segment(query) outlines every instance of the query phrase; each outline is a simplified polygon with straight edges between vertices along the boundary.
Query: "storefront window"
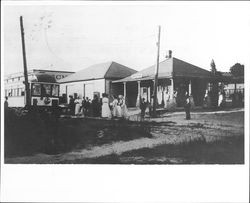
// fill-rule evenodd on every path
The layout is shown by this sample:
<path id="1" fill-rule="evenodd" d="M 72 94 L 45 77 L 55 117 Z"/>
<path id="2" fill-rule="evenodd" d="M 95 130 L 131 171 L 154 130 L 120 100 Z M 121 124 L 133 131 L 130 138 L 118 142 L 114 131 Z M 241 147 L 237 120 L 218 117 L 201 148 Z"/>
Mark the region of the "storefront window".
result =
<path id="1" fill-rule="evenodd" d="M 41 95 L 41 85 L 39 84 L 32 84 L 32 95 L 39 96 Z"/>
<path id="2" fill-rule="evenodd" d="M 57 96 L 55 97 L 59 96 L 59 85 L 52 85 L 52 96 Z"/>

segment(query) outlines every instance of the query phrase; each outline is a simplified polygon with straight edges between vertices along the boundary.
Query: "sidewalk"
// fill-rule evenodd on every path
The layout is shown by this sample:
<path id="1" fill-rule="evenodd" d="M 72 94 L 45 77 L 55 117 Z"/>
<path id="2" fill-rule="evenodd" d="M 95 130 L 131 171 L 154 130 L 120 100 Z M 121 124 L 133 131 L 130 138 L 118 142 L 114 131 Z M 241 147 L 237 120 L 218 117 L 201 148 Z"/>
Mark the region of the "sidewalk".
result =
<path id="1" fill-rule="evenodd" d="M 204 109 L 200 107 L 196 107 L 192 109 L 191 110 L 191 115 L 204 115 L 221 114 L 239 112 L 244 111 L 244 108 L 234 108 L 216 109 Z M 156 118 L 153 118 L 148 115 L 149 110 L 147 107 L 146 113 L 145 120 L 150 120 L 154 121 L 158 119 L 166 117 L 170 117 L 180 115 L 185 115 L 185 112 L 183 108 L 182 107 L 178 107 L 175 111 L 167 111 L 167 110 L 163 108 L 159 108 L 156 110 L 159 114 L 160 115 Z M 141 118 L 140 115 L 141 110 L 138 108 L 129 108 L 128 110 L 129 120 L 138 121 L 140 121 Z"/>

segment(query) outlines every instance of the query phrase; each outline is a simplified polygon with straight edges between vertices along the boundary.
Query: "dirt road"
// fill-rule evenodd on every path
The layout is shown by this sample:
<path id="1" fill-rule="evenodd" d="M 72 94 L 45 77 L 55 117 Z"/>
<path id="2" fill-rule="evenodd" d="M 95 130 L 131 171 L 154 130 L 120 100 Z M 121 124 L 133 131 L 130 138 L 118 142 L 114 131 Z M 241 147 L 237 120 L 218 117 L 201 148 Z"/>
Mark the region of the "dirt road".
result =
<path id="1" fill-rule="evenodd" d="M 91 159 L 97 160 L 106 156 L 121 156 L 122 154 L 141 149 L 153 149 L 163 145 L 173 145 L 177 146 L 182 143 L 190 143 L 199 140 L 207 143 L 211 143 L 231 137 L 243 137 L 244 133 L 244 109 L 239 109 L 237 110 L 229 111 L 207 112 L 196 112 L 191 115 L 193 119 L 185 121 L 183 112 L 169 113 L 164 114 L 159 118 L 151 119 L 149 124 L 150 126 L 150 133 L 152 134 L 152 138 L 141 138 L 128 141 L 122 141 L 96 146 L 86 149 L 82 149 L 74 150 L 68 153 L 53 155 L 41 154 L 37 154 L 33 156 L 17 157 L 5 159 L 5 163 L 34 163 L 45 164 L 68 163 L 91 163 Z M 142 163 L 140 162 L 136 162 L 134 158 L 132 162 L 123 162 L 126 163 Z M 166 159 L 164 163 L 169 163 Z M 156 160 L 154 163 L 158 163 Z M 162 164 L 162 161 L 158 162 Z"/>

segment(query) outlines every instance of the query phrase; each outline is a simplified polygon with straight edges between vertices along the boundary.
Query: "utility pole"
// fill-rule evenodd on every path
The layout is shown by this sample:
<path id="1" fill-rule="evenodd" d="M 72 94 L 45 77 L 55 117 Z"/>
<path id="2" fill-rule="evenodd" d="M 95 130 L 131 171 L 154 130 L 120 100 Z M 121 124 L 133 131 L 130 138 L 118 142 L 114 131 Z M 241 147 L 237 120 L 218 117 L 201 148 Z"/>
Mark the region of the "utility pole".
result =
<path id="1" fill-rule="evenodd" d="M 159 64 L 159 60 L 160 44 L 160 38 L 161 30 L 161 26 L 159 26 L 158 29 L 158 37 L 157 48 L 158 46 L 157 53 L 157 61 L 155 73 L 154 85 L 153 104 L 153 117 L 156 117 L 156 110 L 157 96 L 157 92 L 158 80 Z"/>
<path id="2" fill-rule="evenodd" d="M 29 83 L 28 81 L 27 66 L 26 56 L 25 43 L 24 33 L 23 20 L 22 16 L 20 16 L 20 25 L 21 31 L 22 47 L 23 58 L 24 72 L 24 76 L 25 80 L 24 82 L 25 86 L 26 104 L 27 107 L 30 107 L 31 103 L 30 96 Z"/>

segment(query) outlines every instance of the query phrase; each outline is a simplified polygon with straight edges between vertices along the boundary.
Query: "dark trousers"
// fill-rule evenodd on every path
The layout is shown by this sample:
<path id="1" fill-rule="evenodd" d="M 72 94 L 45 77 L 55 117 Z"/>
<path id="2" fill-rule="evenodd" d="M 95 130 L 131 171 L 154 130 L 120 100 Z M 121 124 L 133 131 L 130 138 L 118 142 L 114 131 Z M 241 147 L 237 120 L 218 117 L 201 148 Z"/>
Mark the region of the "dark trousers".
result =
<path id="1" fill-rule="evenodd" d="M 186 118 L 188 121 L 191 117 L 190 116 L 190 106 L 186 106 L 185 109 L 186 114 Z"/>

